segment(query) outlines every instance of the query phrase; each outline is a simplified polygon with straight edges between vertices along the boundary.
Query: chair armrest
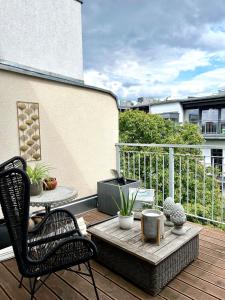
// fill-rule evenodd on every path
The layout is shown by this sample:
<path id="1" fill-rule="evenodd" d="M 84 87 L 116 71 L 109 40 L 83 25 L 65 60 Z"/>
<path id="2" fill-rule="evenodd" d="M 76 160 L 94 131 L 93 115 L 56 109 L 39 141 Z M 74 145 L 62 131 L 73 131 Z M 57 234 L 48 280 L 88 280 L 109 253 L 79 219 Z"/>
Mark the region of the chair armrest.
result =
<path id="1" fill-rule="evenodd" d="M 81 263 L 93 258 L 97 256 L 97 249 L 94 243 L 88 239 L 80 236 L 75 236 L 77 237 L 72 237 L 65 239 L 54 246 L 54 244 L 50 243 L 45 247 L 44 251 L 36 251 L 35 246 L 32 252 L 32 247 L 30 250 L 27 257 L 28 261 L 33 264 L 48 263 L 53 261 L 57 261 L 57 259 L 66 259 L 66 257 L 70 257 L 72 254 L 75 263 Z"/>
<path id="2" fill-rule="evenodd" d="M 70 212 L 64 209 L 56 209 L 47 214 L 41 223 L 36 226 L 33 230 L 28 233 L 28 246 L 29 246 L 42 243 L 41 241 L 56 240 L 62 238 L 63 238 L 76 234 L 79 236 L 82 236 L 79 227 L 75 218 Z"/>

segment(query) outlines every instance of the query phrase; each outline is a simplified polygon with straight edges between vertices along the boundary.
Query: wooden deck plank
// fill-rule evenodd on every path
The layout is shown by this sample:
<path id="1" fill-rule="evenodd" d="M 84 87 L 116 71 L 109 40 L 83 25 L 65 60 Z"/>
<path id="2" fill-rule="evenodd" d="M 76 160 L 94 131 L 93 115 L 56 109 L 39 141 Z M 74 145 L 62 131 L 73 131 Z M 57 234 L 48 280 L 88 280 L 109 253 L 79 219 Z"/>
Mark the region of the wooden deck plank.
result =
<path id="1" fill-rule="evenodd" d="M 188 300 L 192 299 L 178 292 L 170 287 L 165 287 L 161 293 L 159 294 L 162 296 L 166 299 L 169 300 Z"/>
<path id="2" fill-rule="evenodd" d="M 3 300 L 9 300 L 10 299 L 7 295 L 3 289 L 1 285 L 0 286 L 0 299 Z"/>
<path id="3" fill-rule="evenodd" d="M 57 273 L 57 277 L 58 276 L 64 280 L 65 282 L 69 283 L 72 287 L 78 291 L 88 299 L 92 299 L 93 296 L 95 292 L 94 291 L 93 285 L 82 277 L 74 273 L 69 271 L 66 271 L 62 273 L 63 274 Z M 98 292 L 100 300 L 108 300 L 112 299 L 104 293 L 102 291 L 98 290 Z"/>
<path id="4" fill-rule="evenodd" d="M 225 251 L 224 253 L 220 251 L 215 251 L 217 250 L 212 251 L 211 249 L 201 246 L 200 247 L 200 252 L 205 254 L 210 255 L 221 260 L 225 261 Z"/>
<path id="5" fill-rule="evenodd" d="M 113 299 L 119 300 L 123 299 L 124 300 L 137 300 L 138 298 L 122 288 L 109 279 L 105 277 L 99 273 L 94 270 L 93 269 L 93 273 L 95 280 L 97 288 L 101 290 L 102 291 Z M 89 277 L 82 275 L 81 276 L 90 282 L 91 280 Z"/>
<path id="6" fill-rule="evenodd" d="M 177 276 L 177 279 L 181 280 L 186 283 L 191 285 L 193 287 L 197 288 L 203 292 L 204 292 L 210 295 L 218 298 L 222 300 L 224 300 L 225 292 L 225 290 L 214 285 L 193 275 L 185 272 L 183 272 Z"/>
<path id="7" fill-rule="evenodd" d="M 224 289 L 223 293 L 225 294 L 225 278 L 220 277 L 213 274 L 205 270 L 204 270 L 192 265 L 189 265 L 185 270 L 185 272 L 195 276 L 202 280 L 203 280 L 212 284 L 219 287 L 220 288 Z"/>
<path id="8" fill-rule="evenodd" d="M 85 297 L 80 294 L 73 288 L 68 284 L 56 275 L 54 274 L 52 274 L 48 279 L 46 282 L 46 285 L 55 293 L 62 299 L 78 300 L 85 299 L 86 299 Z"/>
<path id="9" fill-rule="evenodd" d="M 212 300 L 225 299 L 225 232 L 219 230 L 215 230 L 207 227 L 203 229 L 200 235 L 200 253 L 199 258 L 186 268 L 160 292 L 158 296 L 154 297 L 146 293 L 120 276 L 96 262 L 91 263 L 99 292 L 100 300 L 109 300 L 113 299 L 124 300 L 188 300 L 192 299 L 201 300 Z M 79 275 L 66 271 L 67 272 L 60 271 L 50 277 L 37 293 L 36 300 L 74 299 L 86 299 L 95 300 L 94 290 L 89 277 Z M 15 259 L 12 259 L 0 264 L 0 300 L 19 300 L 25 300 L 31 298 L 26 288 L 28 288 L 26 280 L 24 283 L 25 288 L 18 289 L 19 275 Z M 86 223 L 95 223 L 110 217 L 95 210 L 92 210 L 87 213 L 81 214 L 85 219 Z M 126 239 L 126 233 L 120 233 L 119 239 Z M 100 227 L 104 227 L 103 222 Z"/>
<path id="10" fill-rule="evenodd" d="M 222 229 L 216 228 L 212 228 L 205 226 L 207 227 L 203 227 L 203 229 L 201 233 L 203 235 L 209 236 L 214 238 L 215 239 L 224 240 L 225 242 L 225 238 L 224 231 Z"/>
<path id="11" fill-rule="evenodd" d="M 219 239 L 215 239 L 214 237 L 203 234 L 201 234 L 201 240 L 202 240 L 213 243 L 213 244 L 224 247 L 225 242 L 223 240 Z"/>
<path id="12" fill-rule="evenodd" d="M 207 262 L 205 262 L 201 260 L 198 259 L 194 261 L 191 265 L 197 267 L 201 269 L 209 272 L 215 275 L 215 276 L 219 276 L 220 277 L 225 278 L 225 273 L 224 269 L 222 269 Z"/>
<path id="13" fill-rule="evenodd" d="M 43 300 L 41 299 L 49 300 L 53 300 L 60 299 L 44 285 L 36 292 L 35 297 L 38 300 Z M 17 264 L 16 264 L 14 259 L 11 259 L 3 263 L 3 265 L 15 276 L 18 281 L 18 285 L 19 283 L 21 276 L 18 269 Z M 29 280 L 26 278 L 24 278 L 23 281 L 23 285 L 27 290 L 29 293 L 30 289 L 29 284 Z"/>
<path id="14" fill-rule="evenodd" d="M 224 270 L 225 270 L 225 263 L 224 261 L 210 255 L 206 254 L 202 252 L 200 252 L 199 259 L 205 262 L 207 262 Z"/>
<path id="15" fill-rule="evenodd" d="M 18 299 L 23 300 L 30 299 L 30 294 L 23 288 L 18 289 L 18 282 L 16 278 L 5 268 L 3 264 L 0 264 L 0 282 L 9 297 L 13 299 Z"/>
<path id="16" fill-rule="evenodd" d="M 224 246 L 216 245 L 214 243 L 206 241 L 201 238 L 201 235 L 200 237 L 200 246 L 202 246 L 206 248 L 211 249 L 211 250 L 220 252 L 225 253 L 225 244 L 224 242 Z"/>
<path id="17" fill-rule="evenodd" d="M 206 293 L 199 289 L 194 287 L 188 283 L 181 281 L 176 278 L 167 285 L 183 295 L 187 296 L 188 297 L 190 296 L 191 299 L 196 300 L 213 300 L 218 299 Z"/>

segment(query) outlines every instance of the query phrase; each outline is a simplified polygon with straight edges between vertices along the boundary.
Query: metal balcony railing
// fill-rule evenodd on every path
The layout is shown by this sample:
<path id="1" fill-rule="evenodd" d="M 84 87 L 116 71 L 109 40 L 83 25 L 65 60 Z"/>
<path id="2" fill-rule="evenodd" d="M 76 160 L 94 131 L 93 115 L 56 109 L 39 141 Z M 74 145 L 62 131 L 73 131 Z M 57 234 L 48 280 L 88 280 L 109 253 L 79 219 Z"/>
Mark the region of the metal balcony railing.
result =
<path id="1" fill-rule="evenodd" d="M 224 157 L 215 156 L 211 157 L 205 153 L 211 153 L 211 149 L 220 149 L 225 148 L 220 146 L 193 145 L 137 144 L 130 144 L 120 143 L 116 145 L 117 157 L 117 170 L 126 177 L 141 180 L 142 187 L 155 189 L 155 205 L 162 208 L 165 198 L 169 196 L 174 197 L 175 201 L 182 203 L 188 216 L 215 223 L 225 224 L 225 208 L 224 203 L 225 179 L 224 175 L 225 167 L 225 162 Z"/>
<path id="2" fill-rule="evenodd" d="M 201 129 L 202 134 L 207 135 L 225 135 L 225 121 L 205 121 L 203 122 L 191 122 L 195 124 L 199 124 L 199 125 Z"/>

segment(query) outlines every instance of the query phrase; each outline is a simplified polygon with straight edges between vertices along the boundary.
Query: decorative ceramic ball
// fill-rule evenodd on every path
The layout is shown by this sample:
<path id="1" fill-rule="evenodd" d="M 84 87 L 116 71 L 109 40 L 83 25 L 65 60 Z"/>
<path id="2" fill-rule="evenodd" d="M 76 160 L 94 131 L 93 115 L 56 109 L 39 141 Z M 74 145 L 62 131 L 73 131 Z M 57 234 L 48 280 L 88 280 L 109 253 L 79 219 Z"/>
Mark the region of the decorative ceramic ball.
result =
<path id="1" fill-rule="evenodd" d="M 174 229 L 171 231 L 174 233 L 180 235 L 184 234 L 185 232 L 183 228 L 183 225 L 186 221 L 186 217 L 185 212 L 183 206 L 179 203 L 177 203 L 175 204 L 170 217 L 171 217 L 171 220 L 174 224 Z"/>
<path id="2" fill-rule="evenodd" d="M 165 225 L 169 226 L 173 226 L 174 224 L 171 222 L 170 217 L 171 214 L 173 210 L 174 205 L 175 205 L 174 201 L 172 197 L 167 197 L 164 202 L 163 209 L 164 214 L 166 217 Z"/>

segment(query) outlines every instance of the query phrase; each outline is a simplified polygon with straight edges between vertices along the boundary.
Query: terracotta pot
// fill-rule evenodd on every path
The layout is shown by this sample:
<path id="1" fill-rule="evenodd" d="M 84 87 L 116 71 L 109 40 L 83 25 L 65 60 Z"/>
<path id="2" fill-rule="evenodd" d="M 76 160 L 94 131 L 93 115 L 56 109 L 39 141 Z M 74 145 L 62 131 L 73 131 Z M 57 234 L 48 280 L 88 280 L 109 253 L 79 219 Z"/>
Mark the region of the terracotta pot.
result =
<path id="1" fill-rule="evenodd" d="M 44 190 L 51 190 L 55 189 L 57 185 L 57 181 L 56 178 L 49 178 L 45 180 L 44 181 L 44 186 L 43 184 Z"/>

